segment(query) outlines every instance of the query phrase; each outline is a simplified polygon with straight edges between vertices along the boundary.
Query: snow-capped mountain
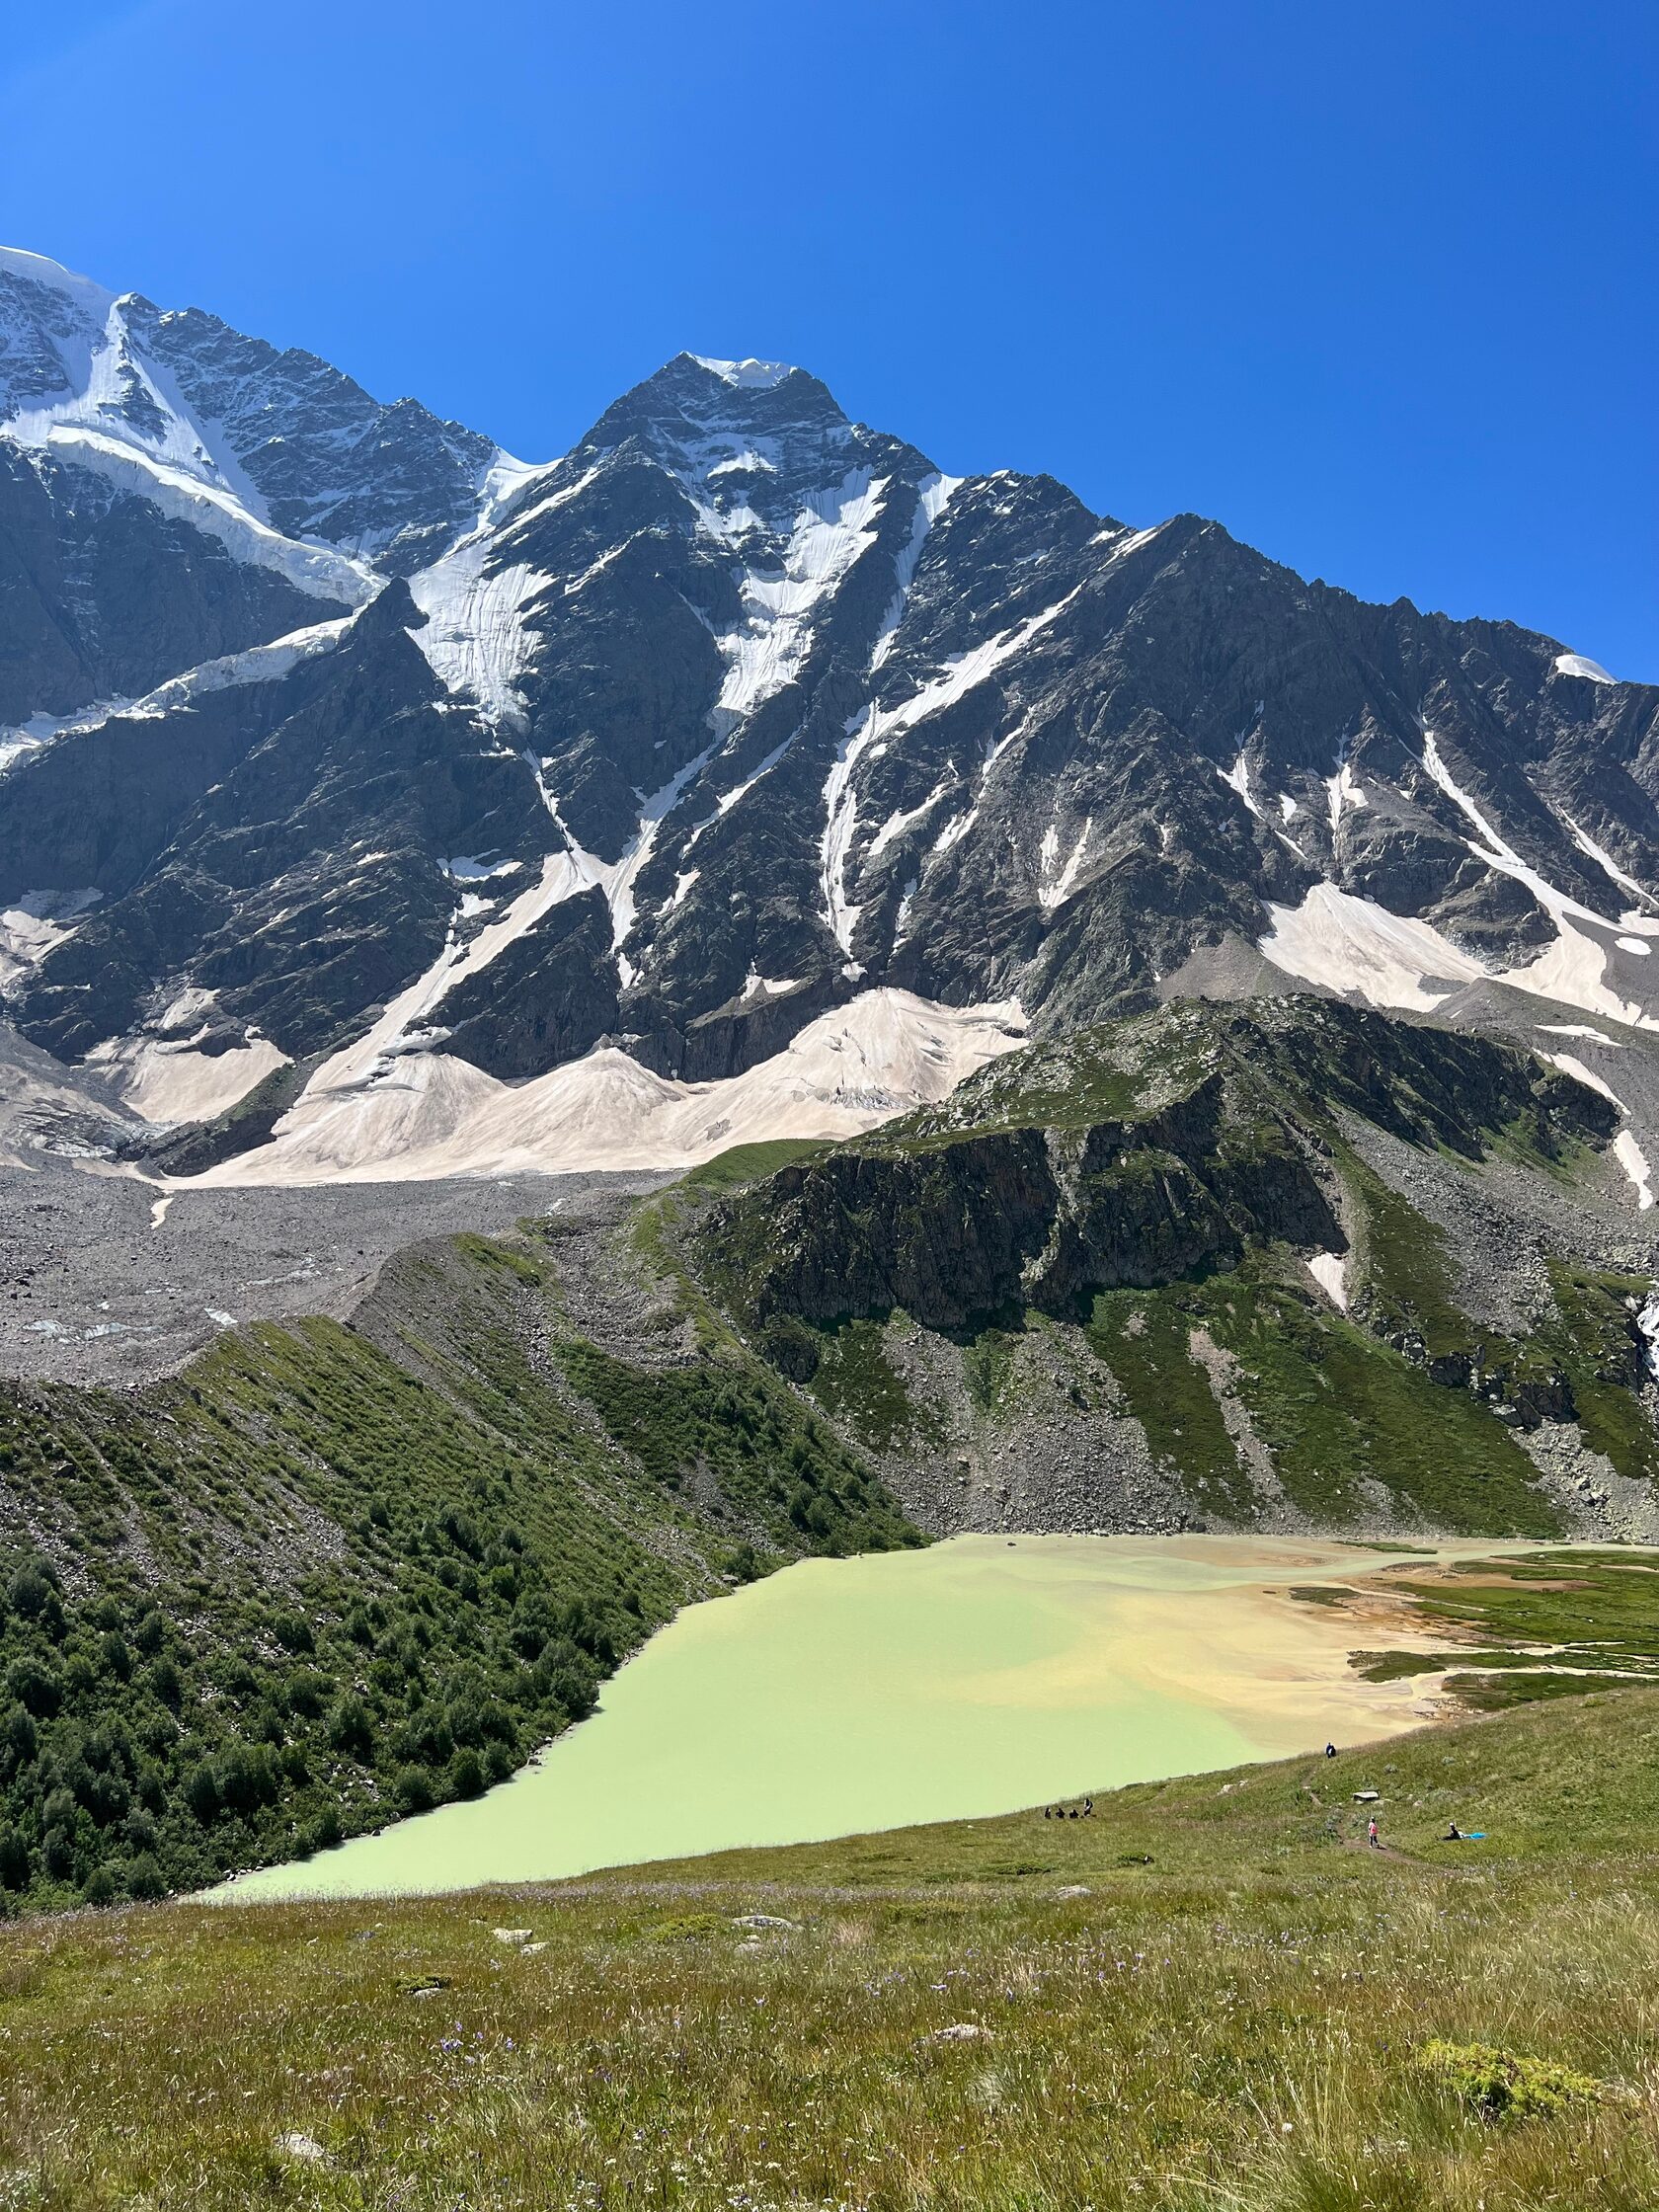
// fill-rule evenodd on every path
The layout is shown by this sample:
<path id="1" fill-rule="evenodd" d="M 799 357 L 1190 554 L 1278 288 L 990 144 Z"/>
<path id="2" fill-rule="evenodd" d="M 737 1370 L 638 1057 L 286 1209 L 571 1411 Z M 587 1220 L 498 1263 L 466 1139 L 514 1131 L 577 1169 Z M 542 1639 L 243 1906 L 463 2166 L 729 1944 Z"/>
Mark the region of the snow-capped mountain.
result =
<path id="1" fill-rule="evenodd" d="M 530 469 L 408 402 L 382 409 L 327 364 L 245 340 L 197 310 L 168 316 L 15 254 L 0 262 L 0 900 L 8 909 L 7 1007 L 28 1040 L 114 1076 L 157 1120 L 222 1112 L 257 1083 L 285 1115 L 274 1145 L 223 1173 L 336 1173 L 555 1157 L 554 1126 L 676 1127 L 676 1156 L 790 1119 L 783 1102 L 830 1091 L 867 1119 L 938 1088 L 1031 1024 L 1050 1031 L 1183 988 L 1247 988 L 1274 973 L 1404 1008 L 1659 1026 L 1650 956 L 1659 934 L 1659 689 L 1619 683 L 1559 643 L 1498 622 L 1459 622 L 1306 584 L 1196 516 L 1140 529 L 1093 514 L 1050 477 L 953 478 L 902 440 L 851 422 L 804 370 L 681 356 L 619 401 L 562 460 Z M 138 604 L 178 610 L 158 648 Z M 33 542 L 5 524 L 6 501 L 37 517 Z"/>

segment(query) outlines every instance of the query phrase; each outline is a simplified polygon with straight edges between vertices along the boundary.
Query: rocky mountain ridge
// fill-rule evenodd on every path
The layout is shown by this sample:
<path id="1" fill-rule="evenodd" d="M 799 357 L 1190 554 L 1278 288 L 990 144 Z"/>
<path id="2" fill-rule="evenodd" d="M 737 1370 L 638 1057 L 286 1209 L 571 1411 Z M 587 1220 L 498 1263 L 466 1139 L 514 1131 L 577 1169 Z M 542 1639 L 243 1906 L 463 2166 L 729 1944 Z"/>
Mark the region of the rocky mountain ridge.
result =
<path id="1" fill-rule="evenodd" d="M 1236 1009 L 1181 1004 L 1027 1049 L 970 1077 L 946 1103 L 795 1160 L 704 1211 L 686 1234 L 695 1265 L 755 1347 L 833 1413 L 932 1526 L 1086 1529 L 1180 1525 L 1296 1527 L 1582 1529 L 1649 1539 L 1659 1529 L 1652 1238 L 1621 1228 L 1617 1109 L 1595 1089 L 1492 1041 L 1338 1003 L 1286 997 Z"/>
<path id="2" fill-rule="evenodd" d="M 501 1091 L 557 1076 L 560 1114 L 600 1117 L 627 1066 L 677 1084 L 730 1083 L 822 1034 L 839 1056 L 829 1098 L 888 1113 L 919 1098 L 857 1042 L 865 997 L 912 1059 L 930 1007 L 1014 1009 L 1044 1035 L 1183 991 L 1302 985 L 1447 1018 L 1590 1032 L 1593 1066 L 1659 1016 L 1647 974 L 1659 928 L 1659 688 L 1619 683 L 1559 643 L 1511 626 L 1374 606 L 1293 575 L 1195 515 L 1141 529 L 1094 514 L 1051 477 L 951 478 L 906 442 L 849 421 L 817 378 L 781 364 L 678 357 L 615 404 L 562 460 L 531 469 L 408 403 L 384 410 L 336 370 L 12 255 L 1 262 L 0 464 L 35 522 L 0 528 L 18 583 L 0 602 L 9 700 L 0 840 L 5 1011 L 35 1046 L 97 1071 L 152 1123 L 211 1119 L 291 1066 L 280 1138 L 237 1168 L 278 1179 L 384 1173 L 416 1153 L 466 1169 L 465 1124 Z M 131 540 L 118 584 L 98 568 L 117 512 Z"/>

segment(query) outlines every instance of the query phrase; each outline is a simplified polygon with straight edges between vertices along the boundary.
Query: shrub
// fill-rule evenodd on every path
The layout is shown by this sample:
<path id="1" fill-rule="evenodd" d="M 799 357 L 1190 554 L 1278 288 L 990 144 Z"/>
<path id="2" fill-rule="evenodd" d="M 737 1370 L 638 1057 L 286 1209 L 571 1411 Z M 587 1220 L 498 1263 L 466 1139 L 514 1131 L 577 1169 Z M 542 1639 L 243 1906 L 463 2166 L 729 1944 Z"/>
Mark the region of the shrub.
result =
<path id="1" fill-rule="evenodd" d="M 197 1820 L 204 1826 L 211 1825 L 219 1816 L 223 1808 L 222 1796 L 216 1772 L 210 1762 L 202 1761 L 190 1772 L 184 1786 L 184 1794 L 187 1805 Z"/>
<path id="2" fill-rule="evenodd" d="M 0 1725 L 0 1772 L 8 1777 L 33 1763 L 38 1753 L 39 1737 L 35 1718 L 25 1704 L 17 1703 L 12 1706 Z"/>
<path id="3" fill-rule="evenodd" d="M 44 1622 L 55 1606 L 61 1625 L 61 1608 L 58 1598 L 59 1580 L 52 1562 L 37 1554 L 24 1560 L 13 1572 L 6 1585 L 6 1602 L 11 1611 L 26 1620 Z"/>
<path id="4" fill-rule="evenodd" d="M 56 1673 L 32 1657 L 25 1655 L 13 1660 L 7 1670 L 6 1687 L 8 1695 L 31 1713 L 40 1718 L 49 1718 L 57 1712 L 63 1698 L 63 1682 Z"/>
<path id="5" fill-rule="evenodd" d="M 572 1721 L 584 1720 L 593 1711 L 597 1700 L 592 1678 L 581 1668 L 570 1664 L 547 1667 L 545 1660 L 538 1664 L 536 1672 L 542 1696 L 553 1702 Z"/>
<path id="6" fill-rule="evenodd" d="M 27 1886 L 31 1868 L 30 1854 L 27 1839 L 16 1826 L 0 1827 L 0 1884 L 11 1890 L 21 1890 Z"/>
<path id="7" fill-rule="evenodd" d="M 427 1769 L 408 1763 L 399 1770 L 393 1784 L 393 1797 L 398 1809 L 407 1815 L 430 1810 L 435 1801 L 435 1793 Z"/>
<path id="8" fill-rule="evenodd" d="M 1485 2045 L 1457 2045 L 1438 2038 L 1423 2046 L 1414 2059 L 1419 2070 L 1481 2117 L 1492 2120 L 1554 2115 L 1571 2104 L 1594 2100 L 1601 2094 L 1601 2085 L 1593 2079 L 1548 2062 Z"/>
<path id="9" fill-rule="evenodd" d="M 453 1747 L 451 1734 L 442 1713 L 430 1704 L 419 1707 L 394 1731 L 391 1742 L 392 1755 L 410 1766 L 429 1767 L 439 1766 L 446 1762 Z"/>
<path id="10" fill-rule="evenodd" d="M 472 1798 L 481 1794 L 485 1786 L 484 1769 L 476 1752 L 467 1746 L 456 1751 L 449 1764 L 448 1775 L 449 1789 L 454 1796 L 460 1798 Z"/>
<path id="11" fill-rule="evenodd" d="M 306 1840 L 311 1851 L 334 1849 L 342 1842 L 343 1830 L 337 1809 L 332 1805 L 326 1805 L 311 1823 Z"/>
<path id="12" fill-rule="evenodd" d="M 290 1672 L 285 1688 L 286 1702 L 290 1711 L 305 1718 L 315 1718 L 322 1712 L 333 1685 L 329 1677 L 313 1668 L 299 1667 Z"/>
<path id="13" fill-rule="evenodd" d="M 133 1858 L 126 1871 L 126 1887 L 130 1897 L 140 1901 L 156 1901 L 166 1894 L 166 1881 L 154 1856 L 146 1850 Z"/>
<path id="14" fill-rule="evenodd" d="M 106 1864 L 100 1864 L 93 1869 L 83 1888 L 83 1897 L 86 1904 L 96 1908 L 108 1907 L 114 1903 L 118 1893 L 118 1887 L 114 1871 Z"/>
<path id="15" fill-rule="evenodd" d="M 373 1726 L 371 1717 L 362 1699 L 353 1692 L 340 1697 L 330 1713 L 327 1724 L 328 1740 L 334 1748 L 351 1756 L 366 1758 L 373 1749 Z"/>
<path id="16" fill-rule="evenodd" d="M 128 1812 L 122 1832 L 125 1843 L 136 1854 L 153 1853 L 157 1842 L 157 1828 L 152 1814 L 141 1805 Z"/>
<path id="17" fill-rule="evenodd" d="M 240 1816 L 246 1816 L 263 1804 L 273 1801 L 277 1793 L 277 1776 L 269 1746 L 264 1744 L 248 1745 L 233 1739 L 216 1762 L 216 1781 L 225 1808 Z"/>
<path id="18" fill-rule="evenodd" d="M 293 1654 L 308 1654 L 314 1651 L 315 1643 L 313 1631 L 308 1621 L 292 1611 L 285 1611 L 276 1616 L 272 1623 L 272 1632 L 282 1648 Z"/>
<path id="19" fill-rule="evenodd" d="M 513 1614 L 510 1632 L 514 1646 L 526 1661 L 535 1661 L 557 1631 L 552 1606 L 544 1593 L 532 1590 L 519 1599 Z"/>

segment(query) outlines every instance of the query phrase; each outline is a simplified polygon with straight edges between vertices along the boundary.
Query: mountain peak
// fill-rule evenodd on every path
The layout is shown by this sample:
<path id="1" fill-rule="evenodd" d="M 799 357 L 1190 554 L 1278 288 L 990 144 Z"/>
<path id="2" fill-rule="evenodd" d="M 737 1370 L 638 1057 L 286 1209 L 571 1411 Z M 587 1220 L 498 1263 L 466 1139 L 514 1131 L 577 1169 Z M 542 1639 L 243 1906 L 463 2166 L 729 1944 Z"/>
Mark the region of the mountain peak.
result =
<path id="1" fill-rule="evenodd" d="M 21 248 L 0 247 L 0 277 L 9 276 L 62 295 L 88 316 L 101 322 L 117 299 L 116 293 L 47 257 Z"/>
<path id="2" fill-rule="evenodd" d="M 689 359 L 730 386 L 749 389 L 772 389 L 788 377 L 800 373 L 792 364 L 755 359 L 730 360 L 689 354 L 679 357 Z"/>
<path id="3" fill-rule="evenodd" d="M 791 364 L 754 359 L 729 360 L 681 352 L 616 401 L 593 426 L 582 443 L 586 451 L 611 450 L 635 438 L 658 459 L 674 463 L 713 440 L 778 439 L 792 445 L 804 436 L 815 445 L 845 440 L 851 425 L 826 385 L 808 371 Z"/>

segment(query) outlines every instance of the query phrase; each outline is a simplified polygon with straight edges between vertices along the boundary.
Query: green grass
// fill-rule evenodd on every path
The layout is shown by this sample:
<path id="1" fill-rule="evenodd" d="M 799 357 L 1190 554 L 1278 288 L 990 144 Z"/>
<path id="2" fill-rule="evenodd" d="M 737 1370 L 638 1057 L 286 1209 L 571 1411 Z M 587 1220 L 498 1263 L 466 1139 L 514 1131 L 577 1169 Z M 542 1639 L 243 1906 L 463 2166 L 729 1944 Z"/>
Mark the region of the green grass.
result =
<path id="1" fill-rule="evenodd" d="M 830 1417 L 875 1451 L 939 1443 L 944 1430 L 935 1407 L 915 1401 L 888 1353 L 887 1326 L 872 1320 L 855 1320 L 818 1332 L 818 1357 L 811 1381 L 811 1390 Z"/>
<path id="2" fill-rule="evenodd" d="M 1605 1454 L 1619 1472 L 1638 1480 L 1659 1477 L 1659 1435 L 1631 1385 L 1641 1383 L 1641 1361 L 1627 1304 L 1645 1299 L 1654 1287 L 1648 1278 L 1620 1275 L 1554 1260 L 1548 1268 L 1557 1316 L 1540 1331 L 1540 1351 L 1558 1365 L 1570 1382 L 1578 1420 L 1589 1447 Z"/>
<path id="3" fill-rule="evenodd" d="M 769 1177 L 780 1169 L 821 1155 L 830 1147 L 819 1140 L 781 1139 L 751 1143 L 730 1148 L 688 1172 L 674 1188 L 683 1193 L 702 1196 L 722 1195 Z"/>
<path id="4" fill-rule="evenodd" d="M 1380 1483 L 1426 1523 L 1473 1534 L 1553 1536 L 1561 1525 L 1525 1453 L 1485 1403 L 1470 1393 L 1437 1386 L 1420 1367 L 1295 1285 L 1284 1254 L 1250 1253 L 1239 1269 L 1148 1292 L 1113 1292 L 1096 1298 L 1089 1334 L 1093 1348 L 1118 1379 L 1156 1455 L 1178 1469 L 1189 1490 L 1210 1511 L 1248 1518 L 1254 1499 L 1205 1372 L 1189 1351 L 1191 1330 L 1202 1325 L 1237 1363 L 1236 1387 L 1289 1497 L 1322 1526 L 1339 1526 L 1365 1509 L 1367 1483 Z"/>
<path id="5" fill-rule="evenodd" d="M 555 1888 L 417 1901 L 228 1909 L 175 1904 L 0 1930 L 0 2165 L 7 2203 L 40 2212 L 285 2207 L 677 2208 L 869 2207 L 869 2212 L 1639 2212 L 1659 2201 L 1658 2043 L 1643 1961 L 1659 1947 L 1659 1691 L 1605 1694 L 1319 1758 L 1138 1787 L 1100 1800 L 1093 1820 L 1055 1824 L 1034 1813 L 620 1872 Z M 1378 1787 L 1388 1857 L 1359 1849 L 1359 1787 Z M 534 1952 L 500 1942 L 494 1928 L 529 1929 Z M 1486 1843 L 1437 1843 L 1450 1819 Z"/>
<path id="6" fill-rule="evenodd" d="M 1180 1295 L 1120 1291 L 1097 1296 L 1087 1333 L 1091 1347 L 1121 1384 L 1129 1412 L 1141 1421 L 1153 1456 L 1178 1473 L 1183 1484 L 1204 1508 L 1226 1516 L 1249 1513 L 1253 1497 L 1205 1371 L 1191 1355 L 1189 1344 L 1195 1317 Z"/>
<path id="7" fill-rule="evenodd" d="M 1356 1655 L 1360 1671 L 1373 1681 L 1392 1680 L 1458 1666 L 1454 1687 L 1464 1702 L 1486 1710 L 1504 1709 L 1532 1699 L 1575 1697 L 1605 1686 L 1608 1675 L 1659 1676 L 1659 1572 L 1647 1559 L 1575 1550 L 1543 1551 L 1462 1564 L 1423 1582 L 1391 1575 L 1390 1584 L 1409 1593 L 1426 1621 L 1454 1624 L 1487 1648 L 1470 1649 L 1466 1643 L 1429 1654 L 1388 1651 Z"/>
<path id="8" fill-rule="evenodd" d="M 695 1495 L 699 1478 L 713 1478 L 732 1511 L 745 1518 L 744 1537 L 759 1532 L 782 1549 L 808 1547 L 837 1554 L 894 1548 L 921 1540 L 887 1491 L 830 1428 L 820 1421 L 759 1363 L 741 1355 L 684 1368 L 647 1369 L 625 1362 L 579 1338 L 563 1337 L 556 1354 L 575 1387 L 592 1404 L 612 1439 L 669 1491 Z"/>
<path id="9" fill-rule="evenodd" d="M 1361 1219 L 1354 1295 L 1367 1300 L 1374 1325 L 1386 1332 L 1403 1331 L 1419 1338 L 1426 1360 L 1472 1352 L 1483 1339 L 1457 1302 L 1454 1271 L 1444 1231 L 1399 1196 L 1346 1146 L 1341 1155 L 1343 1177 L 1358 1203 Z"/>

